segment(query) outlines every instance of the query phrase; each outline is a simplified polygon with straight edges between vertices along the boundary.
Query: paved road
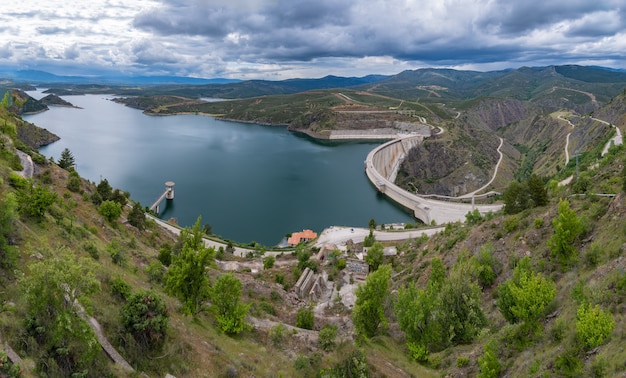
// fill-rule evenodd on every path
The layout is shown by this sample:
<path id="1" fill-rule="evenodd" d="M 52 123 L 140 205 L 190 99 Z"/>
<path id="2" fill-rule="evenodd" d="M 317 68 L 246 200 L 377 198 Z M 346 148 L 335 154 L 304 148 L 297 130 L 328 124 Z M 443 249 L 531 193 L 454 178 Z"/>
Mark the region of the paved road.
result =
<path id="1" fill-rule="evenodd" d="M 623 140 L 621 130 L 616 125 L 612 125 L 612 124 L 606 121 L 602 120 L 592 117 L 589 117 L 594 120 L 602 123 L 606 125 L 615 127 L 617 135 L 609 141 L 605 146 L 603 150 L 601 155 L 604 156 L 608 151 L 612 144 L 617 145 L 621 145 L 623 144 Z"/>
<path id="2" fill-rule="evenodd" d="M 474 191 L 457 197 L 457 198 L 461 199 L 465 199 L 473 197 L 478 193 L 490 186 L 497 176 L 498 170 L 503 159 L 503 154 L 501 151 L 501 149 L 503 145 L 503 138 L 500 137 L 500 143 L 497 149 L 497 151 L 499 155 L 499 159 L 495 167 L 494 172 L 490 180 L 490 181 L 480 188 Z"/>
<path id="3" fill-rule="evenodd" d="M 565 164 L 566 166 L 569 162 L 570 158 L 569 153 L 569 146 L 570 136 L 572 132 L 569 132 L 566 137 L 565 153 L 566 159 Z M 567 122 L 572 129 L 576 126 L 569 120 L 562 117 L 562 114 L 560 114 L 556 117 L 560 120 Z"/>
<path id="4" fill-rule="evenodd" d="M 349 239 L 356 243 L 362 243 L 365 237 L 369 235 L 369 228 L 358 228 L 333 226 L 324 230 L 319 236 L 315 243 L 315 247 L 321 247 L 326 244 L 344 245 Z M 374 235 L 377 241 L 399 241 L 418 238 L 425 234 L 431 236 L 439 232 L 443 231 L 446 227 L 433 227 L 435 228 L 412 229 L 401 231 L 383 231 L 375 230 Z"/>

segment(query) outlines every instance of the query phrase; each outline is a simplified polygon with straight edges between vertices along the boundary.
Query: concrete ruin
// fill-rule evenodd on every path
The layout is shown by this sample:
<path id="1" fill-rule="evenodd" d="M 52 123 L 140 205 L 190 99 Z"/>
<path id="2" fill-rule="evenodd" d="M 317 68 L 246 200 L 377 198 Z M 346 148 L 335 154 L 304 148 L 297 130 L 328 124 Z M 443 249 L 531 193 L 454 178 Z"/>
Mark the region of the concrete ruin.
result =
<path id="1" fill-rule="evenodd" d="M 311 269 L 307 267 L 303 272 L 294 287 L 295 292 L 299 298 L 307 300 L 316 301 L 322 296 L 326 288 L 326 284 L 324 278 L 320 275 L 314 273 Z"/>

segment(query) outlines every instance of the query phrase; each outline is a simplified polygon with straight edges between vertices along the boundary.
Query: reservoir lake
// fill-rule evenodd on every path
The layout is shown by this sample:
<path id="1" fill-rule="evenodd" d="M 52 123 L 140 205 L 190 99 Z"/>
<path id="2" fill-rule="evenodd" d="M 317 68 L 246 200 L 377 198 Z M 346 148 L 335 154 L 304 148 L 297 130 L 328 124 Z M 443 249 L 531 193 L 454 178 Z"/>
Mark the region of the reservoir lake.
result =
<path id="1" fill-rule="evenodd" d="M 175 181 L 175 200 L 161 203 L 160 219 L 175 218 L 180 226 L 192 226 L 200 215 L 202 224 L 211 224 L 213 233 L 223 238 L 245 243 L 255 241 L 268 246 L 277 245 L 286 234 L 308 228 L 318 233 L 331 225 L 366 227 L 371 217 L 379 224 L 414 221 L 410 213 L 378 193 L 364 174 L 364 161 L 368 152 L 378 144 L 367 142 L 319 142 L 289 131 L 285 127 L 267 126 L 223 121 L 200 115 L 148 116 L 139 111 L 111 101 L 114 97 L 101 95 L 61 96 L 79 108 L 53 107 L 42 113 L 24 116 L 25 120 L 56 133 L 62 139 L 39 149 L 43 155 L 58 160 L 63 149 L 69 148 L 75 158 L 77 170 L 81 176 L 96 183 L 106 178 L 112 187 L 130 192 L 132 200 L 140 202 L 144 206 L 150 206 L 164 191 L 166 181 Z M 28 93 L 38 99 L 44 95 L 38 91 Z"/>

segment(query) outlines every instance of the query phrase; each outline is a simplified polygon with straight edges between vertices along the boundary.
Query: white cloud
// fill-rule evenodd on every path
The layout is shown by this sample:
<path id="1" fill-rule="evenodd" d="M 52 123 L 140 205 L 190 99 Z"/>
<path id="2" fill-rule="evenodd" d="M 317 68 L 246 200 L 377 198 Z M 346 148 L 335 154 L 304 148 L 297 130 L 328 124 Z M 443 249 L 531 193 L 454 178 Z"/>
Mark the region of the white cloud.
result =
<path id="1" fill-rule="evenodd" d="M 11 42 L 0 47 L 0 64 L 17 66 L 66 67 L 71 63 L 82 69 L 134 71 L 138 73 L 170 73 L 197 76 L 222 76 L 244 78 L 318 77 L 327 75 L 358 76 L 370 73 L 395 73 L 401 70 L 429 66 L 466 67 L 506 67 L 552 63 L 596 62 L 616 67 L 625 67 L 624 37 L 626 12 L 620 0 L 591 1 L 585 0 L 531 0 L 521 1 L 499 0 L 316 0 L 93 0 L 87 1 L 47 0 L 43 2 L 27 2 L 0 15 L 0 38 Z"/>

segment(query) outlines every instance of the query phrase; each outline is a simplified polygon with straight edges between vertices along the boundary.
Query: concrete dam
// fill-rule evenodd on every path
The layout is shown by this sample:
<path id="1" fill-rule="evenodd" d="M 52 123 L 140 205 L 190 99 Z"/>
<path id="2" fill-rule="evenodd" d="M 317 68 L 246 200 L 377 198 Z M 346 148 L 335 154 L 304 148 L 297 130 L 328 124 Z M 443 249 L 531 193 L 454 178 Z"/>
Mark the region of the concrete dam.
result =
<path id="1" fill-rule="evenodd" d="M 394 184 L 399 167 L 410 149 L 420 144 L 425 136 L 419 135 L 412 135 L 399 138 L 380 145 L 369 153 L 365 161 L 365 171 L 369 179 L 379 191 L 394 201 L 414 212 L 414 216 L 429 225 L 433 221 L 437 224 L 441 224 L 460 221 L 464 223 L 466 214 L 476 209 L 483 215 L 501 210 L 503 205 L 499 204 L 487 205 L 475 205 L 472 197 L 472 203 L 457 203 L 426 198 L 406 191 Z"/>

